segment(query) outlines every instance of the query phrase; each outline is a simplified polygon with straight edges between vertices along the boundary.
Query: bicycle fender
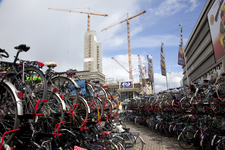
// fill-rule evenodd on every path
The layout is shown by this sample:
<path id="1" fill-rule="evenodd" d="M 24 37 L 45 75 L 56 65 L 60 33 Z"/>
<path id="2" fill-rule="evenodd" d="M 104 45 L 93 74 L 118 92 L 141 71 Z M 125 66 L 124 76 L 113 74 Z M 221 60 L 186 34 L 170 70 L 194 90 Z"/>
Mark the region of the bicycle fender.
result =
<path id="1" fill-rule="evenodd" d="M 217 134 L 215 134 L 212 139 L 211 142 L 211 146 L 215 145 L 214 144 L 215 139 L 217 136 Z"/>
<path id="2" fill-rule="evenodd" d="M 86 100 L 81 96 L 78 97 L 81 98 L 83 100 L 87 107 L 88 111 L 88 113 L 90 113 L 90 109 Z"/>
<path id="3" fill-rule="evenodd" d="M 205 136 L 204 134 L 202 137 L 201 135 L 200 146 L 202 146 Z"/>
<path id="4" fill-rule="evenodd" d="M 79 87 L 75 81 L 71 78 L 69 76 L 69 78 L 73 84 L 74 84 L 76 88 L 80 88 Z"/>
<path id="5" fill-rule="evenodd" d="M 16 101 L 17 105 L 17 114 L 19 115 L 23 115 L 23 105 L 22 100 L 18 98 L 17 93 L 18 91 L 13 84 L 5 80 L 4 81 L 4 82 L 11 90 L 12 91 Z"/>
<path id="6" fill-rule="evenodd" d="M 64 101 L 63 99 L 62 101 L 62 99 L 58 93 L 55 93 L 56 95 L 60 100 L 60 102 L 62 105 L 63 110 L 66 111 L 66 105 Z"/>
<path id="7" fill-rule="evenodd" d="M 177 140 L 179 141 L 180 138 L 183 133 L 184 132 L 181 132 L 178 137 Z"/>
<path id="8" fill-rule="evenodd" d="M 196 138 L 196 136 L 199 131 L 200 130 L 197 130 L 194 135 L 194 138 Z"/>
<path id="9" fill-rule="evenodd" d="M 216 143 L 217 144 L 219 144 L 221 140 L 220 138 Z"/>

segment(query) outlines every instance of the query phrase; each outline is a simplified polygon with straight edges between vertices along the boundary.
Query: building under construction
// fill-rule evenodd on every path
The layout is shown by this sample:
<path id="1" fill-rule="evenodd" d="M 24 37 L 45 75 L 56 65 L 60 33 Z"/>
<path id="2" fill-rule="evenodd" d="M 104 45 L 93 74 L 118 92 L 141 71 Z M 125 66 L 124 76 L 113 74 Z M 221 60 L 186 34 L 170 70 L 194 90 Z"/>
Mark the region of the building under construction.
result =
<path id="1" fill-rule="evenodd" d="M 95 31 L 93 30 L 89 31 L 86 31 L 84 35 L 84 57 L 83 70 L 88 70 L 92 72 L 97 72 L 97 71 L 102 73 L 102 45 L 101 43 L 97 43 L 97 35 Z"/>

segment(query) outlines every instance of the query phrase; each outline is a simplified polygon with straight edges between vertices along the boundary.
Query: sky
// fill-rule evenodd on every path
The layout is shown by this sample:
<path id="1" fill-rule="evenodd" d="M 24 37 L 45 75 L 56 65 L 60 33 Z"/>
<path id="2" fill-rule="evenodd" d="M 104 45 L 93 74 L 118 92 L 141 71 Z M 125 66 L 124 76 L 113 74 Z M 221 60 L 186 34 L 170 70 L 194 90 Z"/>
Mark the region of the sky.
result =
<path id="1" fill-rule="evenodd" d="M 16 53 L 14 47 L 20 44 L 25 44 L 31 47 L 29 51 L 20 54 L 19 58 L 27 60 L 37 60 L 43 62 L 55 62 L 58 64 L 54 71 L 65 71 L 69 69 L 76 69 L 79 71 L 83 71 L 83 62 L 84 34 L 87 30 L 87 15 L 79 13 L 51 10 L 47 9 L 50 7 L 54 8 L 74 10 L 84 12 L 88 12 L 89 7 L 91 13 L 108 14 L 108 17 L 93 15 L 90 18 L 90 30 L 95 30 L 97 34 L 97 42 L 102 44 L 103 68 L 103 74 L 108 78 L 112 78 L 115 80 L 121 80 L 128 81 L 129 76 L 125 69 L 124 69 L 111 58 L 116 58 L 124 67 L 128 69 L 128 53 L 127 30 L 127 24 L 124 22 L 101 32 L 101 30 L 113 24 L 126 19 L 128 13 L 130 18 L 146 10 L 147 12 L 130 20 L 130 38 L 134 81 L 138 82 L 139 78 L 138 61 L 138 55 L 140 55 L 142 63 L 147 66 L 147 55 L 152 55 L 153 59 L 153 65 L 155 88 L 156 93 L 167 89 L 166 82 L 166 77 L 161 75 L 160 60 L 160 52 L 161 42 L 164 43 L 164 47 L 167 75 L 168 88 L 179 87 L 183 74 L 182 66 L 178 66 L 178 53 L 180 38 L 180 30 L 179 26 L 182 21 L 183 31 L 183 40 L 185 45 L 192 31 L 207 0 L 112 0 L 19 0 L 0 0 L 0 48 L 5 49 L 11 56 L 7 59 L 2 59 L 2 61 L 12 61 Z"/>

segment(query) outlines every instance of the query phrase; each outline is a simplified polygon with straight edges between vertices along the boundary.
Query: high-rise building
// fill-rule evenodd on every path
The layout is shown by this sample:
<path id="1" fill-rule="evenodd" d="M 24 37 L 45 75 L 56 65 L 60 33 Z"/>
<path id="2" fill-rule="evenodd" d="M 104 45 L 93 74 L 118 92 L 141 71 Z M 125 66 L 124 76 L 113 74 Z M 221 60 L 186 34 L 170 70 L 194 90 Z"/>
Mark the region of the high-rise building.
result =
<path id="1" fill-rule="evenodd" d="M 92 72 L 96 72 L 97 71 L 102 73 L 102 45 L 101 43 L 97 43 L 97 35 L 95 31 L 93 30 L 91 31 L 86 31 L 84 35 L 84 57 L 83 70 L 88 70 Z"/>

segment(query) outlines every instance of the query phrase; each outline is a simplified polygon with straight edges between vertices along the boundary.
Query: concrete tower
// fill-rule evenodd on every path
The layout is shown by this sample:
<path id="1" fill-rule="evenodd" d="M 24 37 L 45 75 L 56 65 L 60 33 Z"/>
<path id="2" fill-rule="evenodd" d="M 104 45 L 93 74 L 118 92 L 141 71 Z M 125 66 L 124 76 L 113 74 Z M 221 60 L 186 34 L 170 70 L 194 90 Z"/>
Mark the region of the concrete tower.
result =
<path id="1" fill-rule="evenodd" d="M 98 71 L 102 73 L 102 45 L 101 43 L 97 43 L 97 35 L 95 31 L 93 30 L 91 31 L 86 31 L 84 35 L 84 57 L 83 70 L 91 70 L 89 71 L 94 72 Z"/>

